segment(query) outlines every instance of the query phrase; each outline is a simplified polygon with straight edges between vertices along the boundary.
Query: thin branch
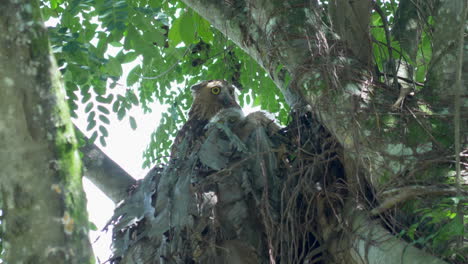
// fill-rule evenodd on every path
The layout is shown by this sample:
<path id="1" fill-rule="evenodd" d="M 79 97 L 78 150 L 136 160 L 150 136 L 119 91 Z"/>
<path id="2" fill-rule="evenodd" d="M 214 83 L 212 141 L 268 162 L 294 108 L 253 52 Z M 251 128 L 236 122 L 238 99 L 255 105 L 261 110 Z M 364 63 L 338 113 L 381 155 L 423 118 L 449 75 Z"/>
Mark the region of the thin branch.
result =
<path id="1" fill-rule="evenodd" d="M 389 56 L 390 65 L 392 66 L 393 76 L 394 77 L 393 84 L 396 88 L 398 85 L 398 79 L 397 74 L 396 65 L 394 65 L 393 50 L 391 47 L 391 38 L 389 26 L 385 15 L 383 11 L 380 7 L 376 2 L 373 2 L 373 6 L 375 11 L 379 14 L 382 20 L 384 28 L 386 40 L 388 45 L 387 45 Z"/>
<path id="2" fill-rule="evenodd" d="M 395 76 L 399 79 L 408 83 L 409 83 L 422 87 L 426 86 L 423 84 L 425 83 L 417 82 L 416 81 L 403 77 L 399 76 Z M 388 74 L 388 76 L 392 77 L 396 77 L 392 74 Z"/>
<path id="3" fill-rule="evenodd" d="M 374 216 L 380 214 L 385 211 L 392 208 L 398 204 L 415 198 L 415 197 L 433 195 L 446 196 L 450 195 L 455 196 L 464 195 L 468 195 L 468 192 L 462 189 L 457 187 L 439 186 L 406 186 L 401 188 L 393 189 L 383 192 L 383 196 L 387 198 L 377 207 L 371 210 L 370 214 Z"/>

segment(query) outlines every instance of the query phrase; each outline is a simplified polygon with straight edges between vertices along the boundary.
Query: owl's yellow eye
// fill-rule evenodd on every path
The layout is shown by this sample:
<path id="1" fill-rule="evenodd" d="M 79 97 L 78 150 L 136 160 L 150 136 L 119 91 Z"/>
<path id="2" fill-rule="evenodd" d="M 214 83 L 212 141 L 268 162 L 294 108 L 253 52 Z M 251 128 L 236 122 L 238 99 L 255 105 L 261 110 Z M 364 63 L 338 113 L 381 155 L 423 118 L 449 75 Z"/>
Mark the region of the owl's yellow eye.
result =
<path id="1" fill-rule="evenodd" d="M 219 88 L 221 87 L 216 86 L 214 87 L 212 87 L 211 90 L 212 94 L 217 95 L 219 94 L 221 89 Z"/>

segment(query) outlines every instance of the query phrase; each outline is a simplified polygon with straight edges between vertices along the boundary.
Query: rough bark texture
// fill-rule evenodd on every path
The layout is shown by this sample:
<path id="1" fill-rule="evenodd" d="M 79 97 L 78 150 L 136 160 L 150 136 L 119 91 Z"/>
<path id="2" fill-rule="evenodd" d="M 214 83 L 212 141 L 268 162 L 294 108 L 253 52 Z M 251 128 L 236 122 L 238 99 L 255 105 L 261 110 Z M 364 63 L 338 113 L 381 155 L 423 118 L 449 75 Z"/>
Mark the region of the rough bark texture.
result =
<path id="1" fill-rule="evenodd" d="M 88 222 L 86 210 L 86 202 L 81 183 L 81 164 L 76 147 L 76 142 L 57 68 L 50 51 L 47 33 L 41 19 L 37 1 L 2 1 L 0 12 L 0 96 L 0 169 L 0 199 L 2 203 L 1 231 L 2 259 L 7 263 L 93 263 L 94 259 L 88 237 Z"/>
<path id="2" fill-rule="evenodd" d="M 438 178 L 433 172 L 447 164 L 432 161 L 448 155 L 453 142 L 439 143 L 440 137 L 449 141 L 454 129 L 449 126 L 442 132 L 432 128 L 425 120 L 429 116 L 417 109 L 428 100 L 435 111 L 442 111 L 446 117 L 430 116 L 445 124 L 454 112 L 448 110 L 452 94 L 443 89 L 453 89 L 456 66 L 454 59 L 458 56 L 455 41 L 463 24 L 460 20 L 466 8 L 466 1 L 441 1 L 440 5 L 436 5 L 437 1 L 428 1 L 431 7 L 429 15 L 434 15 L 436 30 L 434 39 L 440 53 L 432 63 L 432 69 L 428 76 L 428 91 L 416 95 L 417 100 L 406 101 L 406 107 L 396 111 L 391 108 L 401 93 L 398 89 L 372 81 L 374 72 L 369 66 L 372 49 L 368 48 L 370 40 L 367 23 L 370 16 L 370 1 L 331 1 L 330 6 L 320 5 L 315 1 L 306 2 L 300 1 L 244 1 L 234 3 L 219 1 L 185 1 L 185 3 L 203 16 L 247 52 L 264 68 L 283 92 L 288 103 L 293 107 L 304 104 L 311 105 L 324 124 L 344 147 L 349 161 L 345 165 L 350 174 L 363 173 L 378 192 L 392 185 L 409 172 L 410 177 L 417 173 L 432 178 Z M 411 133 L 427 134 L 425 141 L 401 140 Z M 322 21 L 323 15 L 330 11 L 330 21 Z M 413 38 L 418 38 L 418 33 L 414 32 Z M 404 45 L 408 46 L 406 35 Z M 443 101 L 435 101 L 440 96 Z M 392 123 L 386 122 L 391 117 Z M 437 140 L 430 135 L 437 135 Z M 361 33 L 350 34 L 357 31 Z"/>
<path id="3" fill-rule="evenodd" d="M 153 171 L 117 211 L 114 217 L 116 246 L 115 261 L 123 263 L 251 263 L 308 263 L 446 263 L 441 260 L 413 247 L 391 235 L 378 221 L 371 221 L 365 210 L 377 207 L 382 193 L 397 186 L 405 186 L 410 182 L 439 183 L 453 161 L 453 135 L 451 98 L 446 92 L 455 85 L 456 58 L 461 44 L 460 36 L 466 11 L 466 1 L 428 1 L 424 9 L 415 11 L 408 1 L 401 1 L 402 6 L 409 6 L 408 13 L 400 12 L 396 38 L 411 57 L 420 38 L 420 32 L 407 27 L 414 12 L 435 18 L 434 44 L 441 49 L 434 54 L 444 69 L 432 60 L 427 81 L 428 90 L 416 94 L 412 99 L 394 82 L 379 83 L 374 65 L 369 30 L 372 2 L 365 0 L 352 1 L 336 0 L 327 5 L 314 1 L 220 1 L 210 0 L 198 1 L 184 0 L 186 4 L 204 17 L 253 57 L 269 74 L 284 94 L 288 103 L 298 114 L 283 138 L 277 139 L 255 134 L 243 149 L 226 129 L 208 131 L 206 139 L 200 139 L 199 145 L 191 148 L 188 160 L 175 160 L 167 167 Z M 250 163 L 238 163 L 245 150 L 258 156 Z M 395 77 L 398 70 L 390 57 L 390 70 L 382 74 Z M 411 71 L 408 67 L 406 81 L 412 84 Z M 223 157 L 226 153 L 233 154 L 226 161 Z M 370 198 L 370 203 L 363 203 L 364 198 Z M 448 43 L 441 39 L 455 39 Z M 443 129 L 433 124 L 444 124 Z M 427 106 L 432 111 L 422 111 Z M 227 171 L 230 177 L 223 177 Z"/>
<path id="4" fill-rule="evenodd" d="M 128 190 L 134 185 L 136 184 L 136 180 L 131 176 L 121 167 L 94 144 L 87 144 L 79 148 L 83 154 L 84 176 L 86 177 L 94 184 L 109 198 L 116 204 L 127 197 Z M 85 137 L 83 133 L 75 126 L 75 131 L 80 136 Z"/>

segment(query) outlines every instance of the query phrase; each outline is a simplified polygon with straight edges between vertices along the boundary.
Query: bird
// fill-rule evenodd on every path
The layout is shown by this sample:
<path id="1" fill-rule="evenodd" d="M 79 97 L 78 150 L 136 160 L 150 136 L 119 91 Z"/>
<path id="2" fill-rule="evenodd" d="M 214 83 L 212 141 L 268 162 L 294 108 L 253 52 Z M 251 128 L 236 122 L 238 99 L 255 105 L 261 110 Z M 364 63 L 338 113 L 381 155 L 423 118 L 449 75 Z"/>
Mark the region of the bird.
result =
<path id="1" fill-rule="evenodd" d="M 219 111 L 210 121 L 211 124 L 221 123 L 229 127 L 232 131 L 241 141 L 246 142 L 248 138 L 252 133 L 256 129 L 261 127 L 266 130 L 268 136 L 270 136 L 279 131 L 280 127 L 262 111 L 253 112 L 245 116 L 242 110 L 234 108 L 229 108 Z"/>
<path id="2" fill-rule="evenodd" d="M 206 81 L 203 81 L 192 86 L 191 89 L 193 100 L 191 107 L 189 111 L 187 121 L 178 132 L 171 148 L 171 158 L 180 158 L 185 154 L 179 152 L 187 152 L 188 148 L 191 147 L 196 140 L 202 138 L 204 134 L 206 126 L 217 113 L 224 109 L 235 109 L 241 112 L 241 108 L 237 102 L 235 93 L 236 87 L 223 80 L 210 80 Z M 185 145 L 181 146 L 184 140 L 187 141 Z"/>
<path id="3" fill-rule="evenodd" d="M 171 158 L 175 157 L 181 154 L 187 153 L 188 147 L 195 151 L 197 146 L 193 144 L 198 139 L 202 139 L 208 127 L 212 124 L 221 123 L 227 126 L 241 141 L 245 142 L 252 132 L 259 127 L 264 127 L 269 135 L 273 134 L 279 130 L 279 126 L 272 120 L 266 116 L 264 112 L 258 111 L 245 116 L 240 106 L 237 102 L 236 91 L 238 88 L 224 80 L 210 80 L 208 81 L 203 81 L 191 87 L 193 102 L 189 112 L 187 121 L 178 132 L 171 149 Z M 180 146 L 184 139 L 186 140 L 186 145 Z"/>

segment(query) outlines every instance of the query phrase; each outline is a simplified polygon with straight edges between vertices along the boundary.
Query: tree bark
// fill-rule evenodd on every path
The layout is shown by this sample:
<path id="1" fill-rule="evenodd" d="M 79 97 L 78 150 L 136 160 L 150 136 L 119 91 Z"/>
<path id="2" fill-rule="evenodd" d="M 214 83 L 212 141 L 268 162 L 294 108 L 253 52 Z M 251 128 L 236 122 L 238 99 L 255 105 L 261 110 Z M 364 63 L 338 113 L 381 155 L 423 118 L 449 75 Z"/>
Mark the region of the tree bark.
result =
<path id="1" fill-rule="evenodd" d="M 369 1 L 331 1 L 330 5 L 332 32 L 321 19 L 328 9 L 314 0 L 306 4 L 301 1 L 295 4 L 289 1 L 270 1 L 258 0 L 231 4 L 221 1 L 198 1 L 184 0 L 186 4 L 200 14 L 254 58 L 270 75 L 285 96 L 287 102 L 293 108 L 306 104 L 310 104 L 321 121 L 344 147 L 348 161 L 345 165 L 350 176 L 365 173 L 365 177 L 377 191 L 384 190 L 409 172 L 425 175 L 429 178 L 437 177 L 434 172 L 448 164 L 436 160 L 447 155 L 454 142 L 451 142 L 453 127 L 449 126 L 443 133 L 434 129 L 426 119 L 427 115 L 419 110 L 421 103 L 414 100 L 398 111 L 392 110 L 392 106 L 400 95 L 399 89 L 372 82 L 375 77 L 368 62 L 372 49 L 359 49 L 369 46 L 368 22 L 370 14 Z M 437 9 L 434 23 L 438 29 L 434 33 L 435 45 L 440 46 L 440 51 L 449 56 L 441 54 L 436 56 L 445 63 L 431 62 L 432 68 L 427 77 L 430 88 L 415 97 L 429 102 L 434 111 L 446 111 L 452 97 L 438 87 L 454 87 L 453 73 L 458 69 L 453 59 L 457 56 L 457 44 L 444 41 L 457 39 L 463 24 L 460 20 L 466 9 L 466 1 L 454 1 L 441 1 L 441 6 Z M 402 141 L 409 133 L 428 134 L 427 139 L 420 142 Z M 453 111 L 443 116 L 431 115 L 430 119 L 446 124 Z M 437 100 L 438 95 L 447 99 L 442 102 Z M 344 24 L 353 30 L 346 32 Z M 360 34 L 347 34 L 358 30 Z"/>
<path id="2" fill-rule="evenodd" d="M 377 221 L 371 221 L 364 209 L 375 205 L 364 204 L 361 199 L 370 192 L 378 202 L 385 191 L 412 181 L 430 183 L 441 181 L 441 167 L 445 172 L 449 167 L 453 153 L 452 126 L 441 132 L 434 123 L 447 121 L 447 117 L 422 110 L 428 101 L 434 111 L 451 100 L 439 103 L 431 100 L 425 92 L 416 93 L 414 101 L 403 94 L 404 103 L 399 109 L 393 107 L 402 94 L 397 83 L 380 83 L 374 69 L 369 23 L 371 15 L 371 1 L 330 1 L 329 5 L 313 1 L 247 1 L 183 0 L 254 58 L 267 72 L 285 96 L 287 103 L 301 116 L 292 121 L 299 125 L 286 128 L 290 142 L 282 144 L 272 138 L 258 136 L 246 145 L 249 155 L 262 157 L 248 164 L 239 165 L 238 159 L 224 160 L 222 153 L 242 153 L 243 148 L 235 147 L 238 140 L 229 137 L 229 128 L 216 137 L 209 133 L 195 146 L 186 160 L 173 160 L 168 167 L 148 177 L 114 215 L 116 252 L 114 261 L 124 263 L 138 263 L 151 260 L 158 263 L 200 262 L 247 263 L 271 263 L 277 261 L 284 263 L 320 262 L 325 263 L 446 263 L 440 259 L 422 251 L 395 237 Z M 434 38 L 459 38 L 464 24 L 459 22 L 466 9 L 466 4 L 459 1 L 441 1 L 440 10 L 433 11 L 434 18 L 453 28 Z M 436 86 L 452 87 L 455 81 L 448 78 L 458 69 L 454 62 L 448 69 L 426 78 Z M 414 50 L 420 38 L 418 30 L 397 37 L 407 50 Z M 455 54 L 462 43 L 443 45 L 448 54 Z M 304 109 L 312 110 L 313 120 L 307 120 Z M 424 136 L 411 141 L 410 133 Z M 283 165 L 281 157 L 283 152 L 289 153 Z M 338 144 L 331 144 L 329 131 Z M 341 162 L 345 165 L 346 174 L 340 171 Z M 262 153 L 278 153 L 270 158 Z M 288 145 L 288 151 L 281 150 L 282 145 Z M 210 140 L 219 144 L 215 149 Z M 335 151 L 341 159 L 336 161 Z"/>
<path id="3" fill-rule="evenodd" d="M 7 263 L 93 263 L 94 259 L 88 236 L 88 221 L 86 207 L 86 201 L 81 182 L 81 165 L 64 90 L 60 82 L 59 73 L 49 47 L 48 36 L 41 18 L 38 1 L 3 1 L 0 11 L 0 95 L 0 144 L 2 148 L 0 152 L 0 184 L 2 208 L 1 224 L 2 228 L 2 259 Z"/>
<path id="4" fill-rule="evenodd" d="M 79 148 L 83 155 L 83 162 L 85 169 L 84 176 L 86 177 L 94 184 L 109 198 L 116 204 L 127 197 L 129 189 L 136 184 L 136 180 L 131 176 L 121 167 L 101 150 L 94 144 L 87 144 Z M 75 132 L 80 136 L 85 137 L 83 133 L 75 126 Z"/>

